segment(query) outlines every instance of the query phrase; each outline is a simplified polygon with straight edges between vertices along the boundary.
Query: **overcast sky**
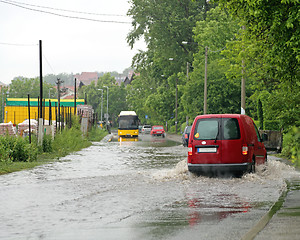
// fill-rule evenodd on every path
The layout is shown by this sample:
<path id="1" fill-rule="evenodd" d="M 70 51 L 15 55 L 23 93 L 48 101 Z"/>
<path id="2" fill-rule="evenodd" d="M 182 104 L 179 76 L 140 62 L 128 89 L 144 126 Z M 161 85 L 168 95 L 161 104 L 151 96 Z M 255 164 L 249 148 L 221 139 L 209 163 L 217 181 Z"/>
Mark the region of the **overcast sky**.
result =
<path id="1" fill-rule="evenodd" d="M 42 40 L 43 58 L 43 75 L 50 74 L 91 72 L 95 71 L 102 72 L 116 71 L 120 73 L 126 68 L 130 67 L 132 58 L 139 49 L 145 49 L 144 42 L 139 42 L 132 51 L 126 41 L 126 37 L 131 28 L 131 18 L 126 15 L 130 5 L 127 0 L 17 0 L 13 1 L 9 0 L 0 0 L 0 81 L 4 83 L 9 84 L 14 77 L 21 76 L 30 78 L 39 76 L 39 40 Z M 67 16 L 63 17 L 46 13 L 47 12 Z M 91 14 L 83 14 L 77 12 L 96 13 L 99 15 Z M 96 21 L 90 21 L 77 18 L 88 18 Z M 36 9 L 39 11 L 33 11 L 28 9 Z M 68 11 L 62 11 L 57 9 L 70 10 Z M 119 22 L 129 22 L 127 23 L 117 23 Z M 12 3 L 15 5 L 8 4 L 8 2 Z"/>

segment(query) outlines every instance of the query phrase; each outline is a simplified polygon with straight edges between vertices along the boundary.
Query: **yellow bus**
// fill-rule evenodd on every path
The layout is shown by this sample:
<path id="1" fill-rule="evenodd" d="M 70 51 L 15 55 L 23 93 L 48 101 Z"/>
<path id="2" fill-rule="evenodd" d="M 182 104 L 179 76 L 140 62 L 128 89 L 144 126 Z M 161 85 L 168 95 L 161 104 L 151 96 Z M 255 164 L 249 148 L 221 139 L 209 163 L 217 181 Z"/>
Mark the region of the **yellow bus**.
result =
<path id="1" fill-rule="evenodd" d="M 136 111 L 121 111 L 118 117 L 118 136 L 121 137 L 125 137 L 134 138 L 138 137 L 139 129 L 138 131 L 139 120 L 137 114 L 134 112 Z"/>

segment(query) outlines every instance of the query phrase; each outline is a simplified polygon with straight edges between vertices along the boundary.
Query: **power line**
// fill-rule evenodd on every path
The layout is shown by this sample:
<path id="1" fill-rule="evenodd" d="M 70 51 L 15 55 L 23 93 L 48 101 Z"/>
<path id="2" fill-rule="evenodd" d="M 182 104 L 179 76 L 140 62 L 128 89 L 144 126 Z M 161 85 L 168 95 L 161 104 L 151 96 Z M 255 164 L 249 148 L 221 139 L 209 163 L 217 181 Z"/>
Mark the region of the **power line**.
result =
<path id="1" fill-rule="evenodd" d="M 43 56 L 47 63 L 54 75 L 56 75 L 56 74 L 48 60 L 44 54 L 43 55 Z"/>
<path id="2" fill-rule="evenodd" d="M 123 17 L 127 17 L 127 15 L 117 14 L 107 14 L 99 13 L 87 12 L 71 10 L 58 8 L 49 7 L 45 6 L 30 4 L 16 1 L 6 0 L 4 1 L 17 4 L 25 5 L 33 7 L 49 9 L 54 10 L 67 12 L 83 14 L 89 15 L 106 16 L 112 16 Z"/>
<path id="3" fill-rule="evenodd" d="M 0 45 L 4 45 L 15 46 L 23 46 L 21 47 L 27 46 L 25 47 L 32 46 L 36 46 L 39 44 L 24 44 L 12 43 L 8 43 L 0 42 Z"/>
<path id="4" fill-rule="evenodd" d="M 108 20 L 102 20 L 89 18 L 73 16 L 65 15 L 57 13 L 51 12 L 46 11 L 32 8 L 27 7 L 11 2 L 0 0 L 0 2 L 11 5 L 28 10 L 34 11 L 42 13 L 44 13 L 61 17 L 69 18 L 74 19 L 84 20 L 96 22 L 109 23 L 114 23 L 127 24 L 131 24 L 131 22 L 120 21 Z"/>
<path id="5" fill-rule="evenodd" d="M 210 50 L 208 51 L 214 53 L 223 51 L 226 47 L 226 45 L 221 49 L 213 51 Z"/>

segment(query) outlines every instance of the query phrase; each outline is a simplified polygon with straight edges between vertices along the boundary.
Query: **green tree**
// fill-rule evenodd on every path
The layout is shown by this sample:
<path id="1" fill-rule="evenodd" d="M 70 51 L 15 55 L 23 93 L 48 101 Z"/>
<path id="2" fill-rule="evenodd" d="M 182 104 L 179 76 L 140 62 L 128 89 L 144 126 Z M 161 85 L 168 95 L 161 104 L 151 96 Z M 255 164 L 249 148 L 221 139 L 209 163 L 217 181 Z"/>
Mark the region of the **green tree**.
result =
<path id="1" fill-rule="evenodd" d="M 286 82 L 294 82 L 299 81 L 300 42 L 300 27 L 299 29 L 300 9 L 299 0 L 294 0 L 258 1 L 252 0 L 248 1 L 238 0 L 220 0 L 219 2 L 235 17 L 239 20 L 241 25 L 245 26 L 246 37 L 250 40 L 258 42 L 261 47 L 260 49 L 264 54 L 264 59 L 265 63 L 270 63 L 264 65 L 269 74 L 272 74 L 273 78 Z"/>
<path id="2" fill-rule="evenodd" d="M 232 51 L 227 53 L 227 56 L 236 68 L 231 67 L 227 73 L 233 77 L 237 75 L 239 63 L 244 58 L 248 76 L 256 80 L 255 91 L 260 91 L 267 90 L 270 94 L 267 98 L 262 99 L 266 116 L 266 120 L 279 120 L 283 128 L 288 129 L 290 124 L 299 126 L 300 118 L 299 101 L 300 84 L 299 77 L 300 59 L 299 55 L 300 33 L 299 27 L 300 7 L 298 0 L 280 1 L 279 0 L 270 2 L 264 1 L 250 1 L 232 0 L 228 1 L 220 0 L 221 5 L 230 12 L 239 22 L 244 28 L 239 37 L 240 41 L 230 43 Z M 251 98 L 256 102 L 259 94 L 257 94 Z"/>
<path id="3" fill-rule="evenodd" d="M 147 50 L 139 52 L 133 59 L 133 66 L 140 75 L 136 80 L 140 85 L 134 85 L 128 90 L 129 98 L 128 103 L 136 109 L 140 116 L 148 115 L 151 118 L 147 121 L 160 122 L 168 121 L 171 117 L 174 122 L 175 104 L 175 80 L 178 79 L 178 107 L 182 108 L 181 97 L 183 87 L 186 83 L 186 79 L 180 78 L 178 73 L 186 71 L 187 62 L 191 63 L 193 58 L 193 54 L 198 47 L 194 44 L 183 44 L 183 42 L 193 42 L 193 34 L 192 30 L 198 20 L 205 19 L 207 10 L 211 8 L 211 4 L 204 0 L 191 1 L 189 0 L 180 1 L 164 0 L 152 0 L 148 1 L 138 0 L 131 0 L 131 9 L 127 12 L 133 19 L 132 23 L 133 29 L 128 35 L 127 40 L 131 48 L 139 39 L 144 38 L 147 45 Z M 179 121 L 185 121 L 185 114 L 179 114 Z M 172 57 L 173 61 L 168 60 Z M 135 94 L 139 96 L 138 100 Z"/>
<path id="4" fill-rule="evenodd" d="M 9 88 L 9 97 L 20 98 L 27 98 L 27 97 L 29 93 L 31 98 L 36 98 L 40 96 L 40 82 L 39 78 L 34 78 L 26 79 L 28 78 L 25 78 L 21 79 L 16 79 L 12 80 L 12 81 Z M 50 84 L 43 82 L 43 98 L 46 98 L 55 96 L 56 92 L 55 88 Z"/>
<path id="5" fill-rule="evenodd" d="M 222 11 L 218 6 L 209 11 L 205 20 L 198 21 L 193 31 L 195 35 L 194 37 L 195 41 L 198 45 L 198 52 L 194 56 L 193 66 L 194 70 L 191 74 L 187 84 L 184 89 L 182 100 L 184 104 L 184 110 L 191 120 L 198 114 L 203 114 L 204 90 L 205 54 L 205 45 L 208 49 L 207 83 L 208 85 L 207 89 L 208 93 L 207 98 L 208 109 L 208 113 L 236 113 L 240 111 L 240 80 L 227 78 L 225 74 L 230 65 L 229 61 L 224 61 L 225 56 L 222 54 L 222 50 L 225 49 L 226 43 L 233 40 L 240 27 L 225 11 Z"/>
<path id="6" fill-rule="evenodd" d="M 127 110 L 126 91 L 124 84 L 117 86 L 115 78 L 110 73 L 106 73 L 98 79 L 97 83 L 93 82 L 90 85 L 84 86 L 79 90 L 79 97 L 83 99 L 86 94 L 87 98 L 87 104 L 92 106 L 99 119 L 101 118 L 100 113 L 101 115 L 101 103 L 102 91 L 98 89 L 103 89 L 103 109 L 102 111 L 103 117 L 107 110 L 106 108 L 107 102 L 107 86 L 108 88 L 108 97 L 109 107 L 108 111 L 109 115 L 109 119 L 111 119 L 115 125 L 118 114 L 123 110 Z M 105 118 L 102 119 L 105 120 Z"/>
<path id="7" fill-rule="evenodd" d="M 126 98 L 126 90 L 124 85 L 122 82 L 121 86 L 115 85 L 110 87 L 109 90 L 109 114 L 114 126 L 118 125 L 117 124 L 117 120 L 118 116 L 121 111 L 128 110 Z"/>

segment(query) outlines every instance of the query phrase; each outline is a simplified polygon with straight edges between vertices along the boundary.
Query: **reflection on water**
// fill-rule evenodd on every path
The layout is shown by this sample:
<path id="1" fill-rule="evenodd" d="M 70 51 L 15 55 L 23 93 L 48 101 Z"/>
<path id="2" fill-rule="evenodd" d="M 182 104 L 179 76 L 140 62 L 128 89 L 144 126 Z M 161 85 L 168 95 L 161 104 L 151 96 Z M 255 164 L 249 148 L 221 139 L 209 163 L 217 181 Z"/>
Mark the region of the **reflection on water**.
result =
<path id="1" fill-rule="evenodd" d="M 124 137 L 119 137 L 118 140 L 118 142 L 122 143 L 123 142 L 135 142 L 139 141 L 139 138 L 137 137 L 128 138 Z"/>
<path id="2" fill-rule="evenodd" d="M 159 239 L 170 239 L 180 233 L 202 228 L 199 232 L 204 233 L 208 236 L 200 239 L 223 239 L 215 237 L 219 226 L 223 223 L 222 234 L 229 239 L 241 239 L 238 237 L 231 238 L 226 235 L 237 230 L 242 232 L 258 218 L 255 214 L 263 215 L 272 203 L 277 200 L 284 185 L 283 176 L 291 175 L 292 169 L 277 161 L 269 159 L 268 164 L 264 170 L 257 169 L 257 174 L 247 174 L 241 178 L 216 178 L 198 177 L 188 172 L 186 162 L 187 154 L 186 149 L 179 143 L 164 138 L 147 135 L 139 136 L 137 141 L 130 139 L 120 142 L 116 136 L 111 142 L 105 141 L 95 143 L 90 147 L 69 155 L 59 161 L 30 170 L 18 172 L 0 177 L 0 239 L 140 239 L 146 240 Z M 199 239 L 200 236 L 192 238 L 189 231 L 184 237 L 176 239 Z M 240 223 L 239 228 L 235 227 Z"/>
<path id="3" fill-rule="evenodd" d="M 236 194 L 218 194 L 220 195 L 213 196 L 211 201 L 208 202 L 207 199 L 197 198 L 189 199 L 188 204 L 192 211 L 189 215 L 189 224 L 192 226 L 198 224 L 203 221 L 220 221 L 233 214 L 244 213 L 248 212 L 251 207 L 248 201 L 243 200 Z"/>

